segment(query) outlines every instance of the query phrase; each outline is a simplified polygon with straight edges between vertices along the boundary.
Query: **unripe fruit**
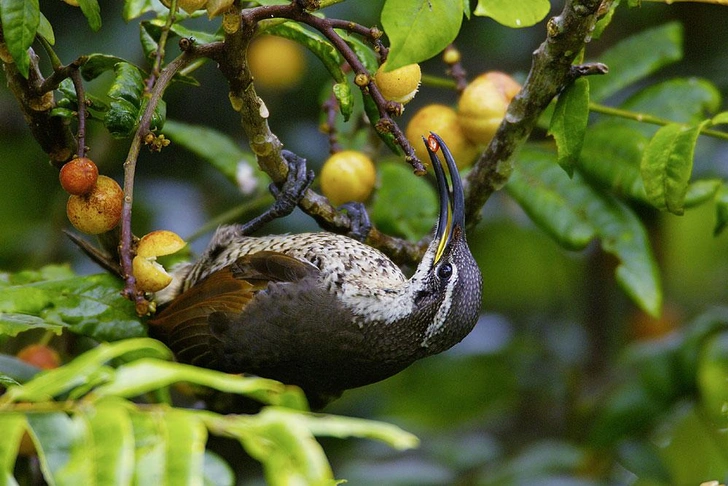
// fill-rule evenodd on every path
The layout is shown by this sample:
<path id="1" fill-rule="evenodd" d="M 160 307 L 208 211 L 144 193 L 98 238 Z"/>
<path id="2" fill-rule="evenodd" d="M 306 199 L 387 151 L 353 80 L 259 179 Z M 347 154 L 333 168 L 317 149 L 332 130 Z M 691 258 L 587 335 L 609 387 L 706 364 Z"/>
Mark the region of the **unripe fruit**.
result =
<path id="1" fill-rule="evenodd" d="M 334 154 L 324 163 L 321 173 L 321 188 L 324 195 L 336 206 L 348 202 L 364 202 L 370 195 L 376 182 L 376 169 L 370 158 L 358 151 L 347 150 Z"/>
<path id="2" fill-rule="evenodd" d="M 281 90 L 289 89 L 297 85 L 302 78 L 305 71 L 305 61 L 303 48 L 295 42 L 281 37 L 270 35 L 263 35 L 252 42 L 247 53 L 248 63 L 256 85 L 266 88 Z"/>
<path id="3" fill-rule="evenodd" d="M 478 148 L 465 135 L 458 121 L 458 116 L 454 109 L 447 106 L 438 104 L 432 104 L 424 107 L 415 114 L 408 124 L 405 133 L 407 138 L 415 150 L 417 157 L 427 166 L 431 165 L 429 155 L 422 141 L 423 135 L 426 139 L 432 132 L 437 133 L 447 144 L 454 158 L 458 168 L 462 169 L 471 165 L 478 154 Z"/>
<path id="4" fill-rule="evenodd" d="M 208 0 L 177 0 L 177 7 L 182 9 L 189 14 L 191 14 L 196 11 L 205 8 Z M 162 0 L 162 2 L 165 6 L 169 8 L 171 6 L 171 2 L 168 0 Z"/>
<path id="5" fill-rule="evenodd" d="M 383 97 L 388 100 L 404 104 L 410 101 L 414 97 L 418 90 L 421 79 L 421 70 L 419 64 L 411 64 L 389 71 L 385 71 L 387 63 L 386 60 L 379 68 L 375 74 L 374 80 Z"/>
<path id="6" fill-rule="evenodd" d="M 477 144 L 486 144 L 490 142 L 498 128 L 505 114 L 510 102 L 520 90 L 520 85 L 508 75 L 498 72 L 488 72 L 477 77 L 466 87 L 461 96 L 458 105 L 458 113 L 459 121 L 466 136 L 473 142 Z"/>
<path id="7" fill-rule="evenodd" d="M 132 262 L 132 270 L 138 289 L 145 292 L 156 292 L 166 287 L 172 282 L 172 278 L 166 271 L 162 265 L 156 262 L 156 258 L 174 253 L 183 248 L 186 244 L 183 239 L 173 232 L 165 230 L 157 230 L 142 237 L 137 246 L 137 253 Z"/>
<path id="8" fill-rule="evenodd" d="M 75 195 L 83 195 L 88 193 L 93 189 L 96 184 L 98 176 L 98 169 L 95 163 L 89 159 L 84 157 L 82 158 L 76 158 L 64 164 L 59 173 L 59 181 L 64 190 L 70 194 Z"/>
<path id="9" fill-rule="evenodd" d="M 21 349 L 17 354 L 17 358 L 24 362 L 45 370 L 50 369 L 54 369 L 60 366 L 61 362 L 59 354 L 54 350 L 46 345 L 40 344 L 32 344 Z"/>
<path id="10" fill-rule="evenodd" d="M 100 175 L 94 188 L 88 193 L 84 195 L 70 195 L 67 204 L 67 214 L 68 218 L 75 228 L 84 233 L 91 234 L 100 234 L 111 230 L 120 222 L 124 196 L 121 187 L 112 179 L 106 176 Z"/>

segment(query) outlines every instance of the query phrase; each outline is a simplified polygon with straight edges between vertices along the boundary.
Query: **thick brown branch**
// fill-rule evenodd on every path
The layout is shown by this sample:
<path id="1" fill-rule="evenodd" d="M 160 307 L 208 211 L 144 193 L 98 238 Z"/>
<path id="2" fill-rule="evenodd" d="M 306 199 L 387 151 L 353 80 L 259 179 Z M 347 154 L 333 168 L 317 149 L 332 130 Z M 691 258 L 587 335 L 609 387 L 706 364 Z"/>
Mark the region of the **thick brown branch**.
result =
<path id="1" fill-rule="evenodd" d="M 481 209 L 491 194 L 504 186 L 513 170 L 515 158 L 519 149 L 529 137 L 540 115 L 559 92 L 574 79 L 575 72 L 572 64 L 583 49 L 588 40 L 600 13 L 605 11 L 603 4 L 611 0 L 567 0 L 563 10 L 560 15 L 549 20 L 547 26 L 547 38 L 534 53 L 530 71 L 521 91 L 510 104 L 506 115 L 495 136 L 468 176 L 468 193 L 466 201 L 466 217 L 470 228 L 478 222 Z"/>

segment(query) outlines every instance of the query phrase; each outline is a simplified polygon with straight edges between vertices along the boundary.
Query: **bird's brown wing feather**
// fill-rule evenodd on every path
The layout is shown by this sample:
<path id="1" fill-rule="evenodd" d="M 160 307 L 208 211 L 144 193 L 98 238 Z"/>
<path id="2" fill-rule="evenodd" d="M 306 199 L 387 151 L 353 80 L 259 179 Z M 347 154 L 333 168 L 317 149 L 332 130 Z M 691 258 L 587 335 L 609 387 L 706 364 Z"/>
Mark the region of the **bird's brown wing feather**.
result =
<path id="1" fill-rule="evenodd" d="M 149 321 L 151 334 L 166 343 L 175 353 L 179 361 L 197 365 L 216 368 L 216 357 L 211 351 L 211 339 L 219 339 L 210 332 L 209 318 L 212 313 L 220 313 L 232 316 L 239 315 L 259 291 L 266 289 L 270 282 L 292 282 L 315 275 L 319 272 L 318 268 L 309 263 L 278 252 L 262 251 L 239 258 L 235 263 L 213 273 L 178 296 L 153 319 Z"/>

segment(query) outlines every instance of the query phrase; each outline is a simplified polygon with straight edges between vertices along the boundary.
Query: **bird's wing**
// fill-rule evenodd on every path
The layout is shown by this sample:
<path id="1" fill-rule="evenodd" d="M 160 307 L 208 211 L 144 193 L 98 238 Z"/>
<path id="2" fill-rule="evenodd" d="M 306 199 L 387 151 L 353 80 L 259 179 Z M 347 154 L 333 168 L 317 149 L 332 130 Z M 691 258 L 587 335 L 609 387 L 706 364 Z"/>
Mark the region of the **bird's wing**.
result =
<path id="1" fill-rule="evenodd" d="M 214 368 L 216 359 L 211 349 L 211 339 L 217 339 L 211 331 L 209 320 L 211 314 L 232 316 L 239 315 L 254 298 L 257 293 L 266 289 L 271 282 L 293 282 L 318 275 L 319 269 L 308 262 L 277 252 L 263 251 L 241 257 L 234 263 L 213 273 L 178 296 L 149 322 L 151 334 L 166 343 L 175 353 L 179 361 Z"/>

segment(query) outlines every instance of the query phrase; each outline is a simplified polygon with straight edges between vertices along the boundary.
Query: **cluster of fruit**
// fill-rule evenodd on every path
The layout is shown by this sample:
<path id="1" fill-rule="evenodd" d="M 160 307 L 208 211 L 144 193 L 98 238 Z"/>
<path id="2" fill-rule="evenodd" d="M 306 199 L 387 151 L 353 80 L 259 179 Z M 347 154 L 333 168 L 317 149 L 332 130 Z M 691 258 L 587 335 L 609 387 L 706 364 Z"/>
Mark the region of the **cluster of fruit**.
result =
<path id="1" fill-rule="evenodd" d="M 119 184 L 110 177 L 99 175 L 97 165 L 87 157 L 73 159 L 65 164 L 61 169 L 59 177 L 62 188 L 70 194 L 67 204 L 67 216 L 74 227 L 83 233 L 95 235 L 110 231 L 118 225 L 121 219 L 124 194 Z M 170 231 L 161 230 L 149 233 L 140 239 L 136 247 L 136 255 L 133 260 L 133 273 L 137 281 L 137 289 L 146 292 L 153 292 L 161 290 L 171 282 L 172 278 L 156 260 L 160 256 L 168 255 L 176 252 L 185 246 L 185 242 L 176 234 Z"/>
<path id="2" fill-rule="evenodd" d="M 487 72 L 474 79 L 465 89 L 461 95 L 456 109 L 442 104 L 430 104 L 417 111 L 408 124 L 405 133 L 407 138 L 413 146 L 417 157 L 425 164 L 430 163 L 427 152 L 421 141 L 423 136 L 427 137 L 430 132 L 435 132 L 446 141 L 460 169 L 468 167 L 472 164 L 483 146 L 490 142 L 504 117 L 510 102 L 520 90 L 520 85 L 508 75 L 500 72 Z M 370 158 L 360 152 L 348 150 L 334 154 L 325 162 L 321 175 L 321 186 L 323 194 L 335 205 L 350 201 L 364 202 L 372 192 L 376 181 L 376 170 Z M 421 79 L 420 65 L 412 64 L 387 72 L 385 61 L 375 74 L 374 81 L 385 99 L 404 104 L 410 101 L 418 91 Z"/>

